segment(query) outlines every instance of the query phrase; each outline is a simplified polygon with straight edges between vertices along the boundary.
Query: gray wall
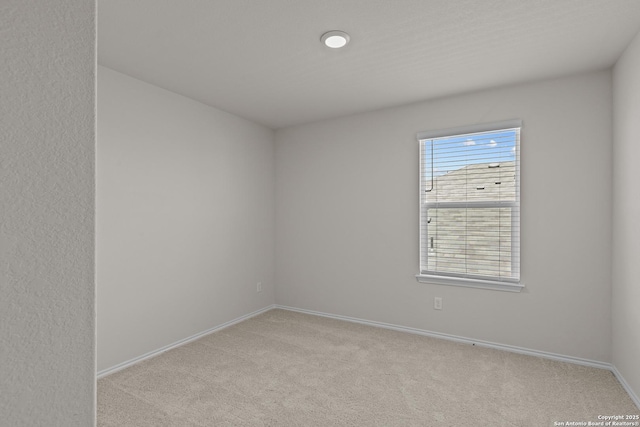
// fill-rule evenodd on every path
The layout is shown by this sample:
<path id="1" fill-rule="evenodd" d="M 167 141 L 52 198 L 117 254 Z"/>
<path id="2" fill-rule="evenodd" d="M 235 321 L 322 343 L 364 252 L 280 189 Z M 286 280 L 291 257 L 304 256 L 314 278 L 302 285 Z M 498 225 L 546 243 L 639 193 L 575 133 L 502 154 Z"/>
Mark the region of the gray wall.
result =
<path id="1" fill-rule="evenodd" d="M 613 362 L 638 397 L 640 393 L 640 225 L 640 137 L 640 35 L 637 35 L 614 68 L 613 92 L 614 96 L 613 196 L 613 299 L 612 303 L 613 333 Z"/>
<path id="2" fill-rule="evenodd" d="M 98 70 L 97 223 L 98 370 L 103 370 L 270 305 L 274 303 L 274 176 L 273 131 L 261 126 L 100 66 Z M 256 282 L 263 282 L 263 293 L 256 293 Z"/>
<path id="3" fill-rule="evenodd" d="M 611 190 L 612 105 L 611 74 L 605 71 L 474 93 L 284 129 L 276 132 L 276 300 L 279 304 L 412 327 L 605 362 L 611 361 Z M 522 279 L 527 288 L 521 293 L 514 293 L 417 283 L 414 276 L 418 271 L 418 144 L 415 139 L 416 132 L 517 118 L 523 119 L 522 144 Z M 433 311 L 433 296 L 443 297 L 443 311 Z"/>
<path id="4" fill-rule="evenodd" d="M 95 5 L 93 1 L 69 0 L 32 1 L 28 0 L 3 0 L 0 4 L 1 51 L 0 82 L 0 412 L 0 424 L 4 426 L 89 426 L 95 424 L 94 198 L 95 96 Z"/>

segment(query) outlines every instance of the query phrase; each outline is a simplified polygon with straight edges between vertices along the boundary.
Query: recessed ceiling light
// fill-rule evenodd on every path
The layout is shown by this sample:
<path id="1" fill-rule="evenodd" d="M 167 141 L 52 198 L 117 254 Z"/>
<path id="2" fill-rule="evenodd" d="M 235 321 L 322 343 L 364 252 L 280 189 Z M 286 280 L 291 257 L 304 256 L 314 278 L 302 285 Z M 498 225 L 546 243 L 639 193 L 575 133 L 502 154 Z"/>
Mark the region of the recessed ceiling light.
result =
<path id="1" fill-rule="evenodd" d="M 327 47 L 335 49 L 344 47 L 350 40 L 350 36 L 346 33 L 342 31 L 334 30 L 335 31 L 330 31 L 323 34 L 321 38 L 322 43 L 326 45 Z"/>

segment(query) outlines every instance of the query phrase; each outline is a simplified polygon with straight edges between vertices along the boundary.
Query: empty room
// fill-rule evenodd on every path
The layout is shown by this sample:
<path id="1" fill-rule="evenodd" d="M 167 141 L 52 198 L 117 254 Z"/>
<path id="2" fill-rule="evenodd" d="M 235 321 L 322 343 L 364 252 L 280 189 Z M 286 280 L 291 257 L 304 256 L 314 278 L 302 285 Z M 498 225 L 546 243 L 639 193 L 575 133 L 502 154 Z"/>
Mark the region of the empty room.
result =
<path id="1" fill-rule="evenodd" d="M 47 2 L 9 0 L 0 7 L 3 58 L 0 204 L 0 425 L 15 426 L 503 426 L 640 426 L 640 191 L 640 2 L 634 0 L 445 1 L 441 0 L 187 0 L 54 0 Z"/>

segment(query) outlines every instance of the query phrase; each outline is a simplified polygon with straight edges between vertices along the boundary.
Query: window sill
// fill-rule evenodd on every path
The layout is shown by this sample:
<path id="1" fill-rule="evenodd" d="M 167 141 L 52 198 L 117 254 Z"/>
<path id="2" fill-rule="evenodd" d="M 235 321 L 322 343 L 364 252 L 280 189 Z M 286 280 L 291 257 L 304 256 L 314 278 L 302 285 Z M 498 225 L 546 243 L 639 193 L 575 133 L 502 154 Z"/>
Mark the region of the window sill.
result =
<path id="1" fill-rule="evenodd" d="M 514 292 L 520 292 L 524 287 L 524 285 L 517 283 L 504 282 L 487 280 L 447 277 L 422 274 L 419 274 L 415 276 L 418 282 L 442 285 L 468 287 L 501 291 Z"/>

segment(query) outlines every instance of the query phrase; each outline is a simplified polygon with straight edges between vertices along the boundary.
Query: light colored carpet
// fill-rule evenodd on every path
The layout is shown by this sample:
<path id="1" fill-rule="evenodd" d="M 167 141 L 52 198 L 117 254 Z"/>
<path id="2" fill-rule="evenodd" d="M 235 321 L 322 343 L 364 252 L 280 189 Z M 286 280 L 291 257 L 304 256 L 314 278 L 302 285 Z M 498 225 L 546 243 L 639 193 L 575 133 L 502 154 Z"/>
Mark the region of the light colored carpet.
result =
<path id="1" fill-rule="evenodd" d="M 636 414 L 640 412 L 610 371 L 522 355 L 282 310 L 273 310 L 98 380 L 98 426 L 332 426 L 553 426 L 555 422 L 578 421 L 598 421 L 597 415 Z"/>

